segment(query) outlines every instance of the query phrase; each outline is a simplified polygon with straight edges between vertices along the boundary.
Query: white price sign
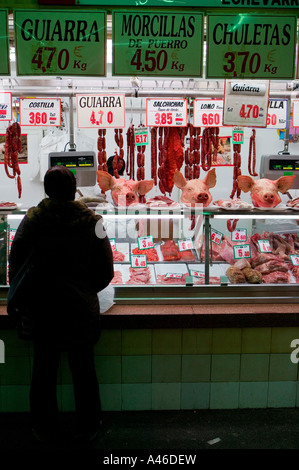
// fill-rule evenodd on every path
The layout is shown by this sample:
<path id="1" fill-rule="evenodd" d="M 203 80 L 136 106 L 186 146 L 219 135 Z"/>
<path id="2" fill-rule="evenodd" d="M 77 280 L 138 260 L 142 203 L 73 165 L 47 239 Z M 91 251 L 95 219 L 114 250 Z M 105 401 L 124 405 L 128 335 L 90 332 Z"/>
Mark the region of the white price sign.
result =
<path id="1" fill-rule="evenodd" d="M 201 272 L 194 270 L 190 270 L 190 275 L 195 277 L 198 278 L 202 279 L 205 278 L 205 274 Z"/>
<path id="2" fill-rule="evenodd" d="M 147 259 L 146 255 L 133 255 L 132 253 L 131 258 L 131 267 L 134 268 L 143 268 L 147 267 Z"/>
<path id="3" fill-rule="evenodd" d="M 244 245 L 236 245 L 233 247 L 234 253 L 234 257 L 235 259 L 246 258 L 250 258 L 251 256 L 250 245 L 248 244 Z"/>
<path id="4" fill-rule="evenodd" d="M 167 99 L 151 98 L 146 99 L 146 125 L 150 127 L 183 127 L 187 126 L 187 99 L 173 99 L 171 98 Z"/>
<path id="5" fill-rule="evenodd" d="M 247 239 L 247 230 L 245 229 L 235 229 L 231 234 L 231 240 L 235 242 L 242 241 L 246 241 Z"/>
<path id="6" fill-rule="evenodd" d="M 139 250 L 150 249 L 148 248 L 153 248 L 154 245 L 153 238 L 152 236 L 147 236 L 143 237 L 138 237 L 137 240 Z"/>
<path id="7" fill-rule="evenodd" d="M 179 273 L 166 273 L 165 278 L 170 278 L 181 279 L 183 276 L 183 274 Z"/>
<path id="8" fill-rule="evenodd" d="M 11 121 L 12 119 L 12 93 L 10 92 L 1 92 L 0 95 L 0 121 Z"/>
<path id="9" fill-rule="evenodd" d="M 294 266 L 299 266 L 299 255 L 292 255 L 291 253 L 290 257 L 291 261 Z"/>
<path id="10" fill-rule="evenodd" d="M 117 251 L 116 244 L 116 243 L 115 239 L 110 239 L 110 243 L 112 251 Z"/>
<path id="11" fill-rule="evenodd" d="M 125 94 L 117 95 L 97 94 L 95 95 L 76 95 L 77 105 L 77 128 L 125 128 Z"/>
<path id="12" fill-rule="evenodd" d="M 193 100 L 193 127 L 218 127 L 222 126 L 223 104 L 223 100 L 214 100 L 210 99 L 208 100 L 198 99 Z"/>
<path id="13" fill-rule="evenodd" d="M 194 248 L 194 245 L 192 239 L 184 239 L 182 240 L 178 240 L 178 245 L 179 251 L 183 251 L 190 250 Z"/>
<path id="14" fill-rule="evenodd" d="M 225 83 L 224 106 L 223 119 L 223 124 L 229 126 L 262 127 L 266 127 L 267 125 L 268 106 L 269 94 L 269 80 L 242 80 L 238 81 L 234 80 L 226 80 Z"/>
<path id="15" fill-rule="evenodd" d="M 285 129 L 287 125 L 288 100 L 273 99 L 269 99 L 269 103 L 267 119 L 267 129 Z"/>
<path id="16" fill-rule="evenodd" d="M 211 239 L 215 244 L 220 245 L 222 241 L 223 235 L 222 233 L 214 229 L 211 229 Z"/>
<path id="17" fill-rule="evenodd" d="M 293 100 L 292 111 L 292 126 L 295 127 L 299 127 L 299 100 Z"/>
<path id="18" fill-rule="evenodd" d="M 259 249 L 261 253 L 271 253 L 272 251 L 272 249 L 269 240 L 258 240 Z"/>
<path id="19" fill-rule="evenodd" d="M 61 124 L 61 99 L 57 98 L 20 98 L 20 126 L 33 126 L 35 127 L 40 126 L 55 126 L 59 127 Z"/>

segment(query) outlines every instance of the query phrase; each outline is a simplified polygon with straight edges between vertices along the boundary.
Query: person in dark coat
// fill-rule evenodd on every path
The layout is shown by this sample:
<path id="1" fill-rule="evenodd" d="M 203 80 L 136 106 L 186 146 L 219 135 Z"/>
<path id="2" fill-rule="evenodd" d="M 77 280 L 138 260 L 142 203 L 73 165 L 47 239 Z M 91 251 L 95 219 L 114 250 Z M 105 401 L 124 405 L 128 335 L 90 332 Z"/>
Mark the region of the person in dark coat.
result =
<path id="1" fill-rule="evenodd" d="M 35 207 L 30 208 L 18 228 L 11 247 L 9 262 L 9 279 L 12 280 L 32 250 L 35 278 L 31 299 L 31 313 L 33 317 L 33 337 L 34 353 L 32 377 L 30 391 L 30 411 L 34 435 L 40 440 L 57 434 L 58 412 L 56 392 L 57 374 L 62 350 L 66 351 L 73 379 L 74 396 L 79 435 L 88 440 L 96 437 L 99 429 L 101 414 L 101 406 L 99 390 L 94 361 L 94 347 L 100 336 L 100 311 L 98 292 L 107 287 L 113 277 L 113 257 L 110 243 L 102 223 L 101 216 L 97 215 L 82 203 L 75 201 L 76 179 L 70 170 L 62 166 L 49 168 L 44 179 L 45 192 L 48 196 Z"/>

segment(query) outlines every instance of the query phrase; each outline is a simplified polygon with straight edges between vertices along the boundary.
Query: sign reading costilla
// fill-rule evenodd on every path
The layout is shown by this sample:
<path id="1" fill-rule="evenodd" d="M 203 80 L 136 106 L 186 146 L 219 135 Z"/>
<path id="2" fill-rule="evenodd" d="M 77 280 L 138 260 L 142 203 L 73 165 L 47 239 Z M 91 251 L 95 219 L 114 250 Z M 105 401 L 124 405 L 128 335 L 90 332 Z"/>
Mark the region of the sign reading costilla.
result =
<path id="1" fill-rule="evenodd" d="M 108 95 L 104 94 L 88 95 L 80 95 L 76 95 L 77 105 L 77 128 L 125 128 L 125 95 Z"/>
<path id="2" fill-rule="evenodd" d="M 159 76 L 182 77 L 202 77 L 203 25 L 203 14 L 196 12 L 172 12 L 113 11 L 113 75 L 144 76 Z"/>
<path id="3" fill-rule="evenodd" d="M 16 10 L 14 14 L 16 47 L 17 71 L 18 75 L 63 75 L 106 76 L 106 12 L 98 11 L 84 11 L 42 10 L 38 11 L 30 10 Z"/>
<path id="4" fill-rule="evenodd" d="M 297 21 L 296 16 L 282 16 L 276 15 L 270 16 L 240 14 L 236 15 L 223 15 L 209 14 L 207 18 L 207 78 L 219 78 L 284 79 L 293 79 L 295 71 L 295 59 L 297 28 Z"/>
<path id="5" fill-rule="evenodd" d="M 61 124 L 61 98 L 20 98 L 20 126 L 54 126 L 59 127 Z"/>
<path id="6" fill-rule="evenodd" d="M 267 121 L 270 80 L 260 80 L 256 81 L 252 80 L 244 80 L 240 81 L 232 80 L 225 80 L 225 88 L 223 112 L 223 124 L 229 126 L 262 127 L 266 127 Z"/>
<path id="7" fill-rule="evenodd" d="M 0 75 L 10 75 L 10 71 L 9 50 L 9 44 L 8 21 L 8 14 L 7 10 L 2 10 L 1 8 L 0 13 L 0 29 L 1 27 L 0 44 L 1 57 L 0 66 Z"/>

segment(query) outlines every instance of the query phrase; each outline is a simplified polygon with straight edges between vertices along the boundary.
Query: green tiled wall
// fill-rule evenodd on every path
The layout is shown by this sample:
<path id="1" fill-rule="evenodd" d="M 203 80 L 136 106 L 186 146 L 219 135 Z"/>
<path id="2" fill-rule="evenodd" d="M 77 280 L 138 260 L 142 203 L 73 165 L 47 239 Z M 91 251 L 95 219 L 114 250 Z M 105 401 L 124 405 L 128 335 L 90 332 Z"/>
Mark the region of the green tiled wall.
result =
<path id="1" fill-rule="evenodd" d="M 151 329 L 104 330 L 100 340 L 95 348 L 95 360 L 101 395 L 103 410 L 110 410 L 222 409 L 241 408 L 293 407 L 299 406 L 298 365 L 291 362 L 290 357 L 292 350 L 290 346 L 292 340 L 299 338 L 299 328 L 295 327 L 259 328 Z M 0 336 L 5 345 L 5 363 L 0 365 L 0 411 L 28 411 L 28 400 L 32 362 L 32 344 L 18 339 L 14 331 L 1 331 Z M 74 411 L 74 403 L 71 378 L 66 355 L 62 355 L 58 378 L 58 400 L 61 410 Z"/>

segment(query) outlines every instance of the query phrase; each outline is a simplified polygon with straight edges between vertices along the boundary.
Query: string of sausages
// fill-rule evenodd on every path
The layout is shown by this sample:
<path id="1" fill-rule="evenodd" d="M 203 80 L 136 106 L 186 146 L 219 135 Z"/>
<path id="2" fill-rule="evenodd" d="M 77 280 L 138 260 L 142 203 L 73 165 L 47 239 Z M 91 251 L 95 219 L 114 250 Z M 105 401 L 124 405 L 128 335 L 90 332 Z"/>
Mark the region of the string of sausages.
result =
<path id="1" fill-rule="evenodd" d="M 256 132 L 254 128 L 252 131 L 252 134 L 250 138 L 249 147 L 248 167 L 248 171 L 251 176 L 258 176 L 258 172 L 257 174 L 255 170 L 256 160 L 256 149 L 255 138 Z"/>
<path id="2" fill-rule="evenodd" d="M 98 154 L 98 170 L 107 171 L 107 165 L 106 144 L 106 129 L 98 129 L 98 138 L 97 142 Z"/>
<path id="3" fill-rule="evenodd" d="M 21 181 L 19 164 L 18 159 L 18 155 L 21 150 L 21 132 L 20 125 L 16 122 L 13 123 L 6 128 L 5 144 L 4 165 L 5 171 L 8 177 L 12 179 L 17 178 L 18 197 L 20 198 L 22 193 L 22 185 Z M 10 173 L 10 169 L 12 170 L 12 174 Z"/>
<path id="4" fill-rule="evenodd" d="M 188 124 L 186 131 L 187 134 L 189 131 L 190 141 L 189 147 L 187 147 L 184 153 L 185 167 L 185 177 L 187 180 L 194 179 L 198 179 L 200 176 L 200 160 L 201 156 L 200 151 L 200 139 L 201 127 L 195 127 L 191 124 Z"/>
<path id="5" fill-rule="evenodd" d="M 134 179 L 134 175 L 135 171 L 134 164 L 135 143 L 134 129 L 134 126 L 131 122 L 126 134 L 127 138 L 127 157 L 126 168 L 126 172 L 129 177 L 129 179 Z"/>
<path id="6" fill-rule="evenodd" d="M 123 144 L 124 144 L 123 140 L 122 129 L 119 129 L 115 128 L 114 131 L 114 136 L 115 142 L 118 147 L 118 151 L 116 148 L 115 153 L 115 155 L 112 163 L 113 171 L 115 178 L 120 178 L 119 171 L 122 169 L 124 161 L 124 155 Z"/>
<path id="7" fill-rule="evenodd" d="M 138 145 L 137 148 L 137 181 L 139 181 L 144 180 L 145 176 L 145 171 L 144 167 L 145 161 L 145 154 L 146 146 L 144 145 Z M 140 203 L 144 203 L 145 201 L 145 196 L 143 195 L 139 195 L 139 199 Z M 146 127 L 142 124 L 139 124 L 138 128 Z"/>
<path id="8" fill-rule="evenodd" d="M 201 157 L 201 166 L 204 171 L 209 171 L 211 167 L 213 161 L 217 161 L 217 155 L 219 143 L 219 127 L 211 128 L 205 128 L 202 134 Z"/>
<path id="9" fill-rule="evenodd" d="M 159 127 L 158 136 L 158 163 L 159 165 L 158 169 L 159 187 L 161 193 L 165 195 L 168 188 L 167 175 L 166 169 L 167 153 L 169 133 L 167 127 Z"/>
<path id="10" fill-rule="evenodd" d="M 233 166 L 234 164 L 233 173 L 233 186 L 232 191 L 229 198 L 233 199 L 236 194 L 237 199 L 238 198 L 240 197 L 241 191 L 239 187 L 238 188 L 238 183 L 237 179 L 241 174 L 241 153 L 240 155 L 241 148 L 241 144 L 233 144 Z M 230 232 L 233 232 L 236 228 L 236 224 L 237 226 L 238 219 L 229 219 L 227 222 L 227 227 Z"/>

